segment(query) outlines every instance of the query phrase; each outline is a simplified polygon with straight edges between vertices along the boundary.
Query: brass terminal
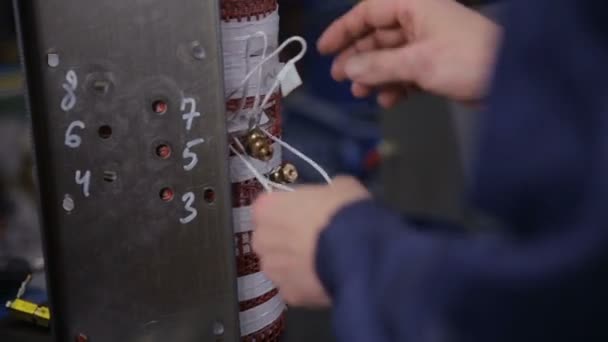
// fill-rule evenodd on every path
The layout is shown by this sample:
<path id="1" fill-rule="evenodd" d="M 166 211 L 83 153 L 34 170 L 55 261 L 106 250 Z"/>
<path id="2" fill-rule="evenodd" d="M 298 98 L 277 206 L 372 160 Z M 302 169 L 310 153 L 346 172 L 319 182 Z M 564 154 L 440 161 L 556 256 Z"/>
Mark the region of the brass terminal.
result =
<path id="1" fill-rule="evenodd" d="M 272 145 L 266 137 L 264 133 L 257 129 L 253 129 L 247 137 L 247 152 L 253 157 L 260 160 L 265 161 L 271 160 L 274 152 Z"/>
<path id="2" fill-rule="evenodd" d="M 296 182 L 298 178 L 298 172 L 296 168 L 293 164 L 289 163 L 284 163 L 283 165 L 276 169 L 272 171 L 270 175 L 270 179 L 274 182 L 285 184 L 291 184 Z"/>

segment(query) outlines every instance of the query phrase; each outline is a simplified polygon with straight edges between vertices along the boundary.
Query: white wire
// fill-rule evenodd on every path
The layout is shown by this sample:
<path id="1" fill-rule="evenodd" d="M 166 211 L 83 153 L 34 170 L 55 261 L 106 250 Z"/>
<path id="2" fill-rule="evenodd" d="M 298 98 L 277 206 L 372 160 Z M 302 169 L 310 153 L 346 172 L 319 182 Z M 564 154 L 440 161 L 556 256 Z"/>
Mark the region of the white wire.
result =
<path id="1" fill-rule="evenodd" d="M 310 165 L 324 178 L 327 183 L 331 185 L 332 183 L 331 177 L 328 174 L 322 167 L 310 158 L 300 151 L 295 148 L 284 141 L 274 136 L 269 132 L 265 129 L 261 127 L 258 128 L 267 135 L 271 139 L 275 142 L 278 143 L 282 146 L 287 149 L 306 162 Z"/>
<path id="2" fill-rule="evenodd" d="M 289 61 L 295 63 L 301 60 L 304 56 L 307 50 L 307 44 L 304 38 L 297 36 L 293 36 L 283 42 L 277 49 L 267 56 L 260 61 L 245 77 L 239 86 L 234 90 L 230 92 L 228 98 L 235 94 L 238 90 L 242 88 L 252 75 L 267 62 L 276 56 L 290 44 L 293 42 L 299 42 L 302 47 L 301 52 Z M 273 92 L 269 92 L 265 97 L 269 97 L 267 95 Z"/>
<path id="3" fill-rule="evenodd" d="M 259 123 L 261 119 L 262 115 L 263 108 L 267 105 L 272 96 L 279 86 L 283 79 L 282 73 L 286 68 L 295 67 L 295 63 L 296 63 L 302 59 L 306 53 L 308 46 L 306 42 L 303 38 L 298 36 L 294 36 L 284 42 L 283 44 L 287 43 L 291 41 L 297 41 L 301 44 L 302 48 L 299 54 L 294 57 L 287 62 L 282 69 L 277 75 L 277 77 L 269 91 L 265 94 L 264 99 L 261 104 L 259 111 L 256 110 L 257 112 L 254 118 L 254 122 L 250 128 L 256 127 Z M 255 105 L 253 108 L 256 109 Z"/>
<path id="4" fill-rule="evenodd" d="M 266 192 L 273 192 L 273 191 L 265 177 L 262 176 L 259 171 L 257 171 L 253 165 L 241 154 L 232 146 L 230 145 L 229 147 L 231 151 L 235 153 L 253 174 L 257 180 L 261 183 L 264 188 Z M 236 137 L 235 140 L 237 140 Z"/>

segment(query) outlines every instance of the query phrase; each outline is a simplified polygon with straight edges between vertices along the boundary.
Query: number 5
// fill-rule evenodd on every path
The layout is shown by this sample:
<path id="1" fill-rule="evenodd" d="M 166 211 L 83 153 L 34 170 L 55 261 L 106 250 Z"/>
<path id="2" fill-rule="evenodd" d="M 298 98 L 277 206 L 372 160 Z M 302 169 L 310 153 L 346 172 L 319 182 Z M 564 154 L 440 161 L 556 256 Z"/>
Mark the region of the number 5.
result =
<path id="1" fill-rule="evenodd" d="M 186 159 L 191 159 L 190 163 L 186 165 L 184 165 L 184 170 L 189 171 L 190 171 L 196 166 L 198 162 L 198 158 L 196 154 L 189 150 L 192 148 L 197 145 L 204 143 L 204 139 L 203 138 L 199 138 L 194 140 L 187 143 L 186 147 L 183 152 L 183 158 Z"/>

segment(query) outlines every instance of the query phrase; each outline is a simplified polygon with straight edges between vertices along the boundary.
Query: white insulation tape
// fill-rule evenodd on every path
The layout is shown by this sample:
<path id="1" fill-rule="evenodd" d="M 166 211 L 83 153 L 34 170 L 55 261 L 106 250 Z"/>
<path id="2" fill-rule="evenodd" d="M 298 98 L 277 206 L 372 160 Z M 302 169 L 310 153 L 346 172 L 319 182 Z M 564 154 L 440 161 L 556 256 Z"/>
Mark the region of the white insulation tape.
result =
<path id="1" fill-rule="evenodd" d="M 243 81 L 249 72 L 255 68 L 264 58 L 264 48 L 268 57 L 278 47 L 279 23 L 278 10 L 260 20 L 222 23 L 222 39 L 225 87 L 231 98 L 238 98 L 256 95 L 258 93 L 264 94 L 268 92 L 281 67 L 278 56 L 273 57 L 262 65 L 261 81 L 257 71 L 246 83 L 244 89 L 240 89 Z M 230 93 L 238 89 L 236 94 Z"/>
<path id="2" fill-rule="evenodd" d="M 233 221 L 234 233 L 243 233 L 248 232 L 253 230 L 252 213 L 252 206 L 246 206 L 244 207 L 233 208 L 232 213 L 233 211 Z"/>
<path id="3" fill-rule="evenodd" d="M 241 326 L 241 335 L 243 336 L 251 334 L 260 330 L 268 326 L 278 319 L 285 309 L 285 305 L 278 294 L 271 299 L 263 304 L 242 312 L 239 315 Z"/>
<path id="4" fill-rule="evenodd" d="M 266 174 L 281 165 L 282 158 L 281 147 L 278 143 L 273 144 L 274 152 L 272 158 L 268 161 L 262 161 L 254 158 L 246 157 L 248 162 L 258 171 L 262 174 Z M 236 156 L 232 156 L 229 161 L 231 182 L 236 183 L 256 178 L 254 174 L 248 169 L 243 160 Z"/>
<path id="5" fill-rule="evenodd" d="M 259 297 L 275 289 L 274 285 L 262 272 L 255 273 L 237 278 L 239 297 L 239 301 L 245 301 Z"/>

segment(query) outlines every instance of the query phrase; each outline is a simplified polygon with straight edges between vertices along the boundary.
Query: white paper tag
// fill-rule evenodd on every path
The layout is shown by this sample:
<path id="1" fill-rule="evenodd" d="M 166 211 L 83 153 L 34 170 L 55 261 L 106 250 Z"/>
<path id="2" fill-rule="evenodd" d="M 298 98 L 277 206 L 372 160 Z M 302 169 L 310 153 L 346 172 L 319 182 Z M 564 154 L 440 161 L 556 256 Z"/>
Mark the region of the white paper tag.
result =
<path id="1" fill-rule="evenodd" d="M 281 91 L 283 96 L 284 97 L 288 96 L 291 92 L 301 86 L 303 82 L 300 76 L 294 63 L 287 63 L 281 71 L 277 77 L 279 78 L 280 82 Z"/>

